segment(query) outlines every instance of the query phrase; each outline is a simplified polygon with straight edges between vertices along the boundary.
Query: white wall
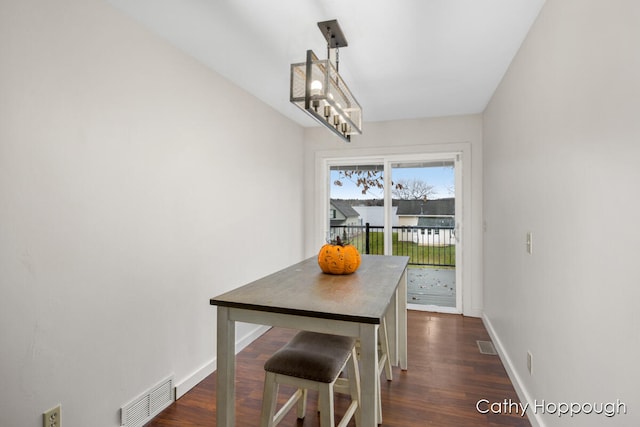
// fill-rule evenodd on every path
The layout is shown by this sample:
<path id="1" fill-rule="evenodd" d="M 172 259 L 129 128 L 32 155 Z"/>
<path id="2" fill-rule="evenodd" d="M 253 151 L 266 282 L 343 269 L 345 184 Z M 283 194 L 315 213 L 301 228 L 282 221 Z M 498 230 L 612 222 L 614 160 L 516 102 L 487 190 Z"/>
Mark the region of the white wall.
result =
<path id="1" fill-rule="evenodd" d="M 484 216 L 487 227 L 484 240 L 485 321 L 499 342 L 515 383 L 526 399 L 551 402 L 626 402 L 628 414 L 607 418 L 603 415 L 560 416 L 539 413 L 533 425 L 566 426 L 640 425 L 639 365 L 640 335 L 638 256 L 640 205 L 638 198 L 640 146 L 640 24 L 640 3 L 635 0 L 548 0 L 484 114 Z M 525 233 L 533 232 L 533 255 L 526 254 Z M 533 376 L 526 369 L 526 350 L 533 353 Z M 603 241 L 601 232 L 616 231 L 616 242 Z"/>
<path id="2" fill-rule="evenodd" d="M 464 116 L 369 123 L 365 123 L 363 135 L 355 136 L 350 144 L 344 143 L 326 129 L 318 127 L 305 129 L 305 161 L 304 165 L 305 183 L 305 252 L 307 256 L 314 255 L 323 243 L 322 231 L 326 213 L 322 206 L 323 196 L 323 186 L 319 168 L 319 159 L 371 157 L 391 155 L 432 154 L 459 152 L 463 153 L 463 216 L 465 243 L 465 250 L 463 254 L 463 273 L 464 278 L 463 301 L 463 313 L 473 316 L 481 316 L 483 305 L 482 266 L 482 118 L 479 114 Z"/>
<path id="3" fill-rule="evenodd" d="M 215 354 L 215 311 L 208 298 L 302 259 L 303 207 L 303 129 L 154 36 L 103 2 L 92 0 L 23 0 L 0 2 L 0 380 L 0 426 L 41 427 L 43 411 L 61 402 L 66 427 L 119 426 L 119 407 L 172 372 L 178 384 L 202 366 L 210 366 Z M 241 231 L 252 240 L 237 238 Z"/>

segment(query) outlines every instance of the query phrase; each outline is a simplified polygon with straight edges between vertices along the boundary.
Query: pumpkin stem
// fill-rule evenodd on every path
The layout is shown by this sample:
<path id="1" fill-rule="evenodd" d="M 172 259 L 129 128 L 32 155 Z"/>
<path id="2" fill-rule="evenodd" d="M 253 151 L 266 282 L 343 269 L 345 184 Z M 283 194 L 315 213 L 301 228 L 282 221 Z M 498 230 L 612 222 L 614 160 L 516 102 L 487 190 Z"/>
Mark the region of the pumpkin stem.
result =
<path id="1" fill-rule="evenodd" d="M 336 236 L 336 245 L 341 246 L 343 246 L 343 244 L 339 236 Z"/>

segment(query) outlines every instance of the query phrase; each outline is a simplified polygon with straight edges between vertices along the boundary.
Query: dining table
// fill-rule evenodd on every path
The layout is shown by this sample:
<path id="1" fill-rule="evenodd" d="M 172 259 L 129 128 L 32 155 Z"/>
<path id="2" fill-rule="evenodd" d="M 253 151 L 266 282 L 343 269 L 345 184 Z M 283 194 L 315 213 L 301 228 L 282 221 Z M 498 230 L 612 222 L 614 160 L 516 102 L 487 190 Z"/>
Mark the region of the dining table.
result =
<path id="1" fill-rule="evenodd" d="M 324 274 L 318 265 L 316 256 L 309 258 L 230 291 L 210 299 L 210 304 L 217 307 L 216 347 L 216 416 L 217 426 L 231 427 L 235 425 L 235 374 L 236 322 L 241 322 L 354 337 L 360 340 L 361 426 L 372 427 L 378 424 L 377 396 L 380 379 L 378 365 L 378 330 L 384 318 L 386 322 L 391 364 L 407 371 L 407 268 L 409 256 L 361 255 L 361 265 L 354 273 L 346 275 Z"/>

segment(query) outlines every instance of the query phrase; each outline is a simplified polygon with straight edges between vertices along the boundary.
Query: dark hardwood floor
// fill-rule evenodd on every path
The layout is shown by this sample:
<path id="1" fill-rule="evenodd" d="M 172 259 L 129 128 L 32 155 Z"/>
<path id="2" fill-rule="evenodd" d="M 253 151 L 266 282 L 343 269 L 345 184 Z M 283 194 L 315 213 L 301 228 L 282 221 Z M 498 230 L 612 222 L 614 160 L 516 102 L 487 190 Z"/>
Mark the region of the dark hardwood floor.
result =
<path id="1" fill-rule="evenodd" d="M 520 402 L 498 356 L 480 354 L 475 340 L 490 340 L 480 319 L 460 316 L 414 311 L 408 311 L 408 350 L 409 370 L 404 372 L 397 368 L 393 369 L 394 381 L 388 382 L 382 377 L 383 426 L 435 426 L 439 427 L 482 426 L 531 426 L 527 419 L 517 414 L 481 414 L 476 409 L 476 403 L 483 398 L 491 403 Z M 240 427 L 257 427 L 259 423 L 264 373 L 263 365 L 267 358 L 294 336 L 295 331 L 273 328 L 242 351 L 237 357 L 236 425 Z M 215 372 L 152 420 L 146 427 L 166 427 L 215 426 Z M 279 425 L 284 427 L 293 426 L 318 427 L 317 396 L 310 391 L 305 420 L 297 420 L 293 409 Z M 336 417 L 341 416 L 348 403 L 348 397 L 336 395 Z M 285 388 L 281 387 L 281 404 L 285 399 L 284 392 Z M 480 409 L 487 409 L 489 405 L 483 404 Z M 353 419 L 348 426 L 355 426 Z"/>

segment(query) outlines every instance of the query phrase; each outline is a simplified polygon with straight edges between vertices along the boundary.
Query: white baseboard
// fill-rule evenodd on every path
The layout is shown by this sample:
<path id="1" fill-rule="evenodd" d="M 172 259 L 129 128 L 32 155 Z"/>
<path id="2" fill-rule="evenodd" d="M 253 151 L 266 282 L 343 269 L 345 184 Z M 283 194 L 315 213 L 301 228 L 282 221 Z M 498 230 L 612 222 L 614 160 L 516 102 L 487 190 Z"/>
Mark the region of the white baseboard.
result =
<path id="1" fill-rule="evenodd" d="M 433 312 L 447 314 L 462 314 L 468 317 L 472 317 L 481 318 L 483 314 L 482 315 L 482 310 L 476 310 L 474 309 L 466 310 L 462 313 L 461 313 L 454 307 L 446 307 L 440 306 L 415 304 L 407 303 L 407 310 L 424 311 Z"/>
<path id="2" fill-rule="evenodd" d="M 216 359 L 214 358 L 189 375 L 175 386 L 175 399 L 177 400 L 216 370 Z M 256 326 L 256 327 L 237 341 L 235 347 L 235 354 L 239 352 L 260 336 L 270 329 L 270 326 Z"/>
<path id="3" fill-rule="evenodd" d="M 482 314 L 482 318 L 483 322 L 488 332 L 509 377 L 521 402 L 526 403 L 532 403 L 533 401 L 516 370 L 511 359 L 506 352 L 498 335 L 486 314 Z M 532 410 L 530 405 L 527 411 L 527 416 L 533 427 L 546 427 L 545 423 L 540 419 L 539 414 L 537 414 Z"/>
<path id="4" fill-rule="evenodd" d="M 270 329 L 272 327 L 263 325 L 259 325 L 249 332 L 244 336 L 238 340 L 236 342 L 235 350 L 236 354 L 238 353 Z"/>
<path id="5" fill-rule="evenodd" d="M 177 400 L 181 397 L 192 388 L 202 381 L 209 375 L 214 372 L 216 368 L 215 359 L 213 359 L 207 363 L 188 376 L 182 381 L 176 385 L 175 390 L 175 399 Z"/>
<path id="6" fill-rule="evenodd" d="M 482 309 L 475 309 L 471 308 L 469 309 L 465 309 L 463 312 L 464 316 L 470 317 L 481 318 L 482 318 L 484 314 Z"/>
<path id="7" fill-rule="evenodd" d="M 455 307 L 448 307 L 433 305 L 415 304 L 407 303 L 407 310 L 422 311 L 447 314 L 460 314 Z"/>

